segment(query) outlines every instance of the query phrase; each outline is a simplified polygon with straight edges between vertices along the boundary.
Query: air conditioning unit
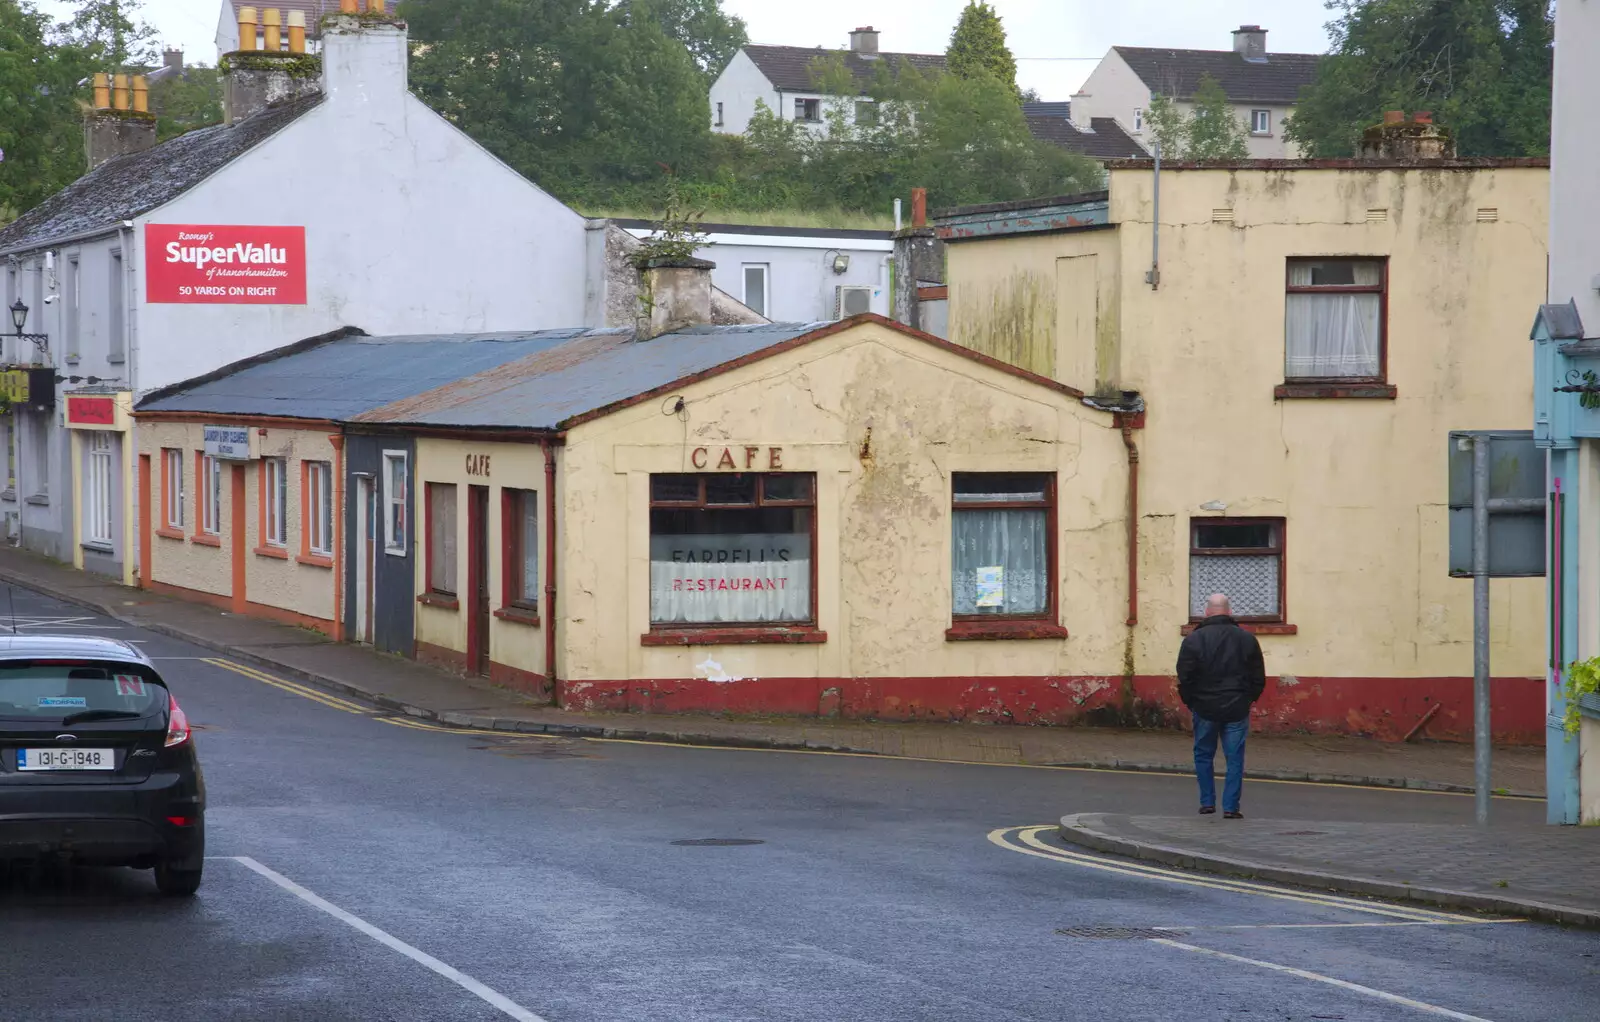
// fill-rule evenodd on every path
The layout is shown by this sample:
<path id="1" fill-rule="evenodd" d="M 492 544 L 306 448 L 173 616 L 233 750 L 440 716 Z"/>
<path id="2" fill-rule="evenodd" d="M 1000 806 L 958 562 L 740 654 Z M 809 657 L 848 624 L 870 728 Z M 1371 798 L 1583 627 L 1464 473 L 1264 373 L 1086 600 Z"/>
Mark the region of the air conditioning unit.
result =
<path id="1" fill-rule="evenodd" d="M 837 286 L 836 291 L 836 300 L 835 319 L 843 319 L 871 311 L 871 304 L 876 289 L 870 286 Z"/>

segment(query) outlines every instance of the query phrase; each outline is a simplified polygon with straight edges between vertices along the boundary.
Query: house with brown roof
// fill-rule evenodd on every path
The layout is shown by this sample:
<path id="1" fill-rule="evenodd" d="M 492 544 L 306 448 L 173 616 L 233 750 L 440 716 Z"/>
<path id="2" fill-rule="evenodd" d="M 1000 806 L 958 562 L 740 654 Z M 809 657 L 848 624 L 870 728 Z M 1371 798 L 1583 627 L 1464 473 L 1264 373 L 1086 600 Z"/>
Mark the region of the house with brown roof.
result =
<path id="1" fill-rule="evenodd" d="M 1146 141 L 1144 117 L 1155 94 L 1173 98 L 1180 110 L 1188 110 L 1201 79 L 1208 75 L 1218 81 L 1248 133 L 1247 144 L 1250 158 L 1286 158 L 1298 155 L 1283 136 L 1284 125 L 1304 88 L 1314 82 L 1321 57 L 1315 54 L 1271 53 L 1266 46 L 1267 30 L 1258 25 L 1244 25 L 1234 31 L 1231 50 L 1208 50 L 1113 46 L 1071 100 L 1071 122 L 1081 130 L 1092 127 L 1097 119 L 1114 119 L 1135 138 Z"/>

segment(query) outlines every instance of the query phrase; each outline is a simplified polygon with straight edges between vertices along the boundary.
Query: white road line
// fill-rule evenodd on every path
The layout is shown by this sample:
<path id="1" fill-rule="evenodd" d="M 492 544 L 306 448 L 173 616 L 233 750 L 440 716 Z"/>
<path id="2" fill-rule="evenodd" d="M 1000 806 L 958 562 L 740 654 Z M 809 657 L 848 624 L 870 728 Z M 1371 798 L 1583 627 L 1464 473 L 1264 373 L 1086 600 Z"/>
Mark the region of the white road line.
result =
<path id="1" fill-rule="evenodd" d="M 1481 1017 L 1459 1012 L 1428 1003 L 1301 969 L 1201 947 L 1165 938 L 1153 938 L 1149 942 L 1243 964 L 1250 965 L 1322 983 L 1384 1001 L 1412 1008 L 1435 1016 L 1467 1022 L 1491 1022 Z"/>
<path id="2" fill-rule="evenodd" d="M 1379 922 L 1333 923 L 1236 924 L 1208 924 L 1184 926 L 1156 926 L 1149 929 L 1184 933 L 1197 930 L 1309 929 L 1354 928 L 1470 926 L 1526 923 L 1525 919 L 1485 919 L 1472 921 L 1438 920 Z"/>
<path id="3" fill-rule="evenodd" d="M 456 984 L 519 1022 L 547 1022 L 542 1017 L 522 1007 L 486 985 L 329 902 L 302 886 L 247 856 L 234 856 L 233 859 L 309 904 L 343 922 Z"/>

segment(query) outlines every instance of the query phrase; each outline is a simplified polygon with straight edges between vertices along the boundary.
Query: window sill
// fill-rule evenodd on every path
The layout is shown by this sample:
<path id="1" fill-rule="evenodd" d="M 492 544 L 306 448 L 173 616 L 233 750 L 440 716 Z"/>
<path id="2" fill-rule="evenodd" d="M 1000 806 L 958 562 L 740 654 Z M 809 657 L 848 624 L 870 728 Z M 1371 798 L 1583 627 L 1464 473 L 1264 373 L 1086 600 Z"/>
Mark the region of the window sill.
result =
<path id="1" fill-rule="evenodd" d="M 402 547 L 397 548 L 393 547 L 385 547 L 384 552 L 386 555 L 404 558 L 408 555 L 406 548 Z"/>
<path id="2" fill-rule="evenodd" d="M 121 354 L 113 354 L 107 356 L 107 362 L 111 364 L 124 364 L 126 361 L 126 357 Z"/>
<path id="3" fill-rule="evenodd" d="M 997 620 L 993 621 L 956 621 L 945 633 L 945 641 L 1018 640 L 1045 639 L 1064 639 L 1069 637 L 1068 629 L 1058 624 L 1043 620 Z"/>
<path id="4" fill-rule="evenodd" d="M 671 628 L 655 629 L 641 636 L 641 646 L 698 646 L 748 644 L 822 644 L 827 642 L 827 633 L 809 626 L 749 626 L 718 628 Z"/>
<path id="5" fill-rule="evenodd" d="M 460 603 L 457 597 L 439 593 L 429 592 L 418 595 L 416 599 L 419 604 L 447 610 L 456 611 L 460 609 Z"/>
<path id="6" fill-rule="evenodd" d="M 34 494 L 25 498 L 24 502 L 30 505 L 37 506 L 49 506 L 50 501 L 48 495 L 42 494 Z"/>
<path id="7" fill-rule="evenodd" d="M 1373 383 L 1283 383 L 1274 388 L 1274 399 L 1395 399 L 1398 391 L 1393 384 Z"/>
<path id="8" fill-rule="evenodd" d="M 115 549 L 111 543 L 95 541 L 88 541 L 80 544 L 81 548 L 87 551 L 109 555 L 115 555 Z"/>
<path id="9" fill-rule="evenodd" d="M 154 530 L 156 536 L 174 540 L 183 541 L 186 537 L 185 533 L 180 529 L 175 529 L 163 527 Z"/>
<path id="10" fill-rule="evenodd" d="M 311 553 L 298 555 L 295 559 L 297 563 L 315 567 L 331 569 L 334 565 L 331 556 Z"/>
<path id="11" fill-rule="evenodd" d="M 288 560 L 288 553 L 285 548 L 270 546 L 257 546 L 253 551 L 256 556 L 265 557 L 284 560 Z"/>
<path id="12" fill-rule="evenodd" d="M 201 533 L 196 533 L 191 536 L 191 542 L 195 544 L 220 548 L 222 544 L 220 535 Z"/>
<path id="13" fill-rule="evenodd" d="M 492 613 L 496 618 L 536 627 L 540 626 L 541 620 L 536 609 L 509 605 L 496 610 Z"/>
<path id="14" fill-rule="evenodd" d="M 1252 634 L 1261 635 L 1298 635 L 1298 626 L 1292 623 L 1274 622 L 1239 622 L 1239 627 Z M 1190 622 L 1180 627 L 1181 634 L 1186 636 L 1192 633 L 1197 627 L 1200 622 Z"/>
<path id="15" fill-rule="evenodd" d="M 17 495 L 15 489 L 7 489 L 3 491 L 0 491 L 0 500 L 15 502 L 17 499 Z"/>

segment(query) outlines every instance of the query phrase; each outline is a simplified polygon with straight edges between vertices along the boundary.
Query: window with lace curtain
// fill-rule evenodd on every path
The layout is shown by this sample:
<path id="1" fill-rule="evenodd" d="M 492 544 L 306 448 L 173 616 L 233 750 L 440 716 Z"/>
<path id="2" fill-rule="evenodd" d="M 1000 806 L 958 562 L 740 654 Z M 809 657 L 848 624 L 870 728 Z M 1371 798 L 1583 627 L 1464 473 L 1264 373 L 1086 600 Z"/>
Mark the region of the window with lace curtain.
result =
<path id="1" fill-rule="evenodd" d="M 1284 622 L 1285 583 L 1284 560 L 1285 519 L 1277 518 L 1197 518 L 1190 521 L 1191 536 L 1189 597 L 1191 622 L 1202 621 L 1207 597 L 1219 593 L 1229 597 L 1234 619 L 1242 622 Z"/>
<path id="2" fill-rule="evenodd" d="M 1386 367 L 1386 260 L 1339 258 L 1335 259 L 1292 259 L 1288 261 L 1285 327 L 1285 379 L 1289 381 L 1384 382 Z"/>
<path id="3" fill-rule="evenodd" d="M 954 620 L 988 620 L 998 618 L 1045 618 L 1053 616 L 1051 593 L 1054 557 L 1054 538 L 1051 523 L 1055 492 L 1053 476 L 1045 474 L 992 473 L 955 473 L 953 478 L 952 607 Z"/>

